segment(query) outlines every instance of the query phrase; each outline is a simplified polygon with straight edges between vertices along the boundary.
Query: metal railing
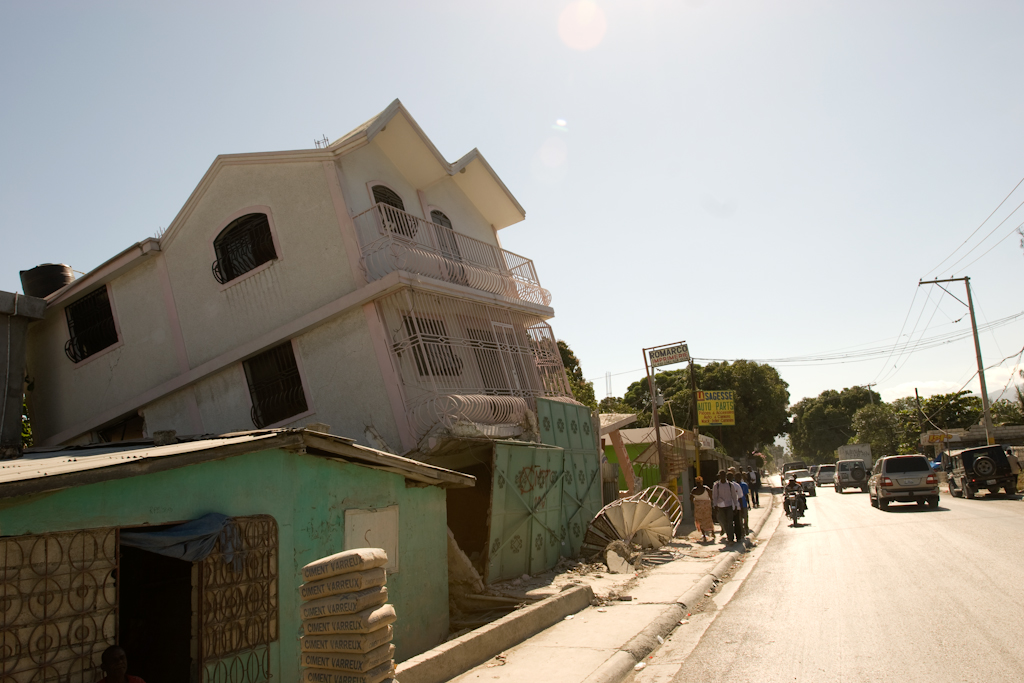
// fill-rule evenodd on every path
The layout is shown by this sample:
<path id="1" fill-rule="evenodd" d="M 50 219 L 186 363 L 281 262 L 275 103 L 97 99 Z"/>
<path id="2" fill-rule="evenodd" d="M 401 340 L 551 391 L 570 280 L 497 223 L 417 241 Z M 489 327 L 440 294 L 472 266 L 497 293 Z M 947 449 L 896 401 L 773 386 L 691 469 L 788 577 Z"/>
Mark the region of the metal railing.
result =
<path id="1" fill-rule="evenodd" d="M 362 264 L 369 279 L 376 280 L 395 270 L 403 270 L 510 298 L 547 306 L 551 301 L 551 293 L 540 285 L 532 260 L 456 232 L 449 228 L 417 217 L 388 205 L 379 203 L 354 218 L 361 249 Z"/>
<path id="2" fill-rule="evenodd" d="M 574 401 L 551 328 L 540 317 L 457 298 L 428 294 L 408 288 L 379 299 L 376 304 L 388 333 L 390 352 L 403 384 L 407 410 L 418 439 L 439 423 L 449 427 L 461 420 L 490 425 L 511 425 L 523 423 L 527 410 L 535 410 L 537 397 Z"/>

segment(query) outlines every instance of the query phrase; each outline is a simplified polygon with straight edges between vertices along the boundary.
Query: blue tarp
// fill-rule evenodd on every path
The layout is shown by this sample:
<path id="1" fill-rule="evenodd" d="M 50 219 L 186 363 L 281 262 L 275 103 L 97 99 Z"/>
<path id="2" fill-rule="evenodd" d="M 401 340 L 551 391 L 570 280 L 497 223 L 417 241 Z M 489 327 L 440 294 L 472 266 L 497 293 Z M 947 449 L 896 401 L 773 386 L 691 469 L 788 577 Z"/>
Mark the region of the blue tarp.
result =
<path id="1" fill-rule="evenodd" d="M 120 532 L 120 541 L 123 545 L 190 562 L 200 562 L 211 554 L 219 538 L 226 562 L 232 563 L 241 549 L 241 544 L 236 527 L 230 517 L 217 513 L 209 513 L 197 519 L 160 531 L 124 530 Z"/>

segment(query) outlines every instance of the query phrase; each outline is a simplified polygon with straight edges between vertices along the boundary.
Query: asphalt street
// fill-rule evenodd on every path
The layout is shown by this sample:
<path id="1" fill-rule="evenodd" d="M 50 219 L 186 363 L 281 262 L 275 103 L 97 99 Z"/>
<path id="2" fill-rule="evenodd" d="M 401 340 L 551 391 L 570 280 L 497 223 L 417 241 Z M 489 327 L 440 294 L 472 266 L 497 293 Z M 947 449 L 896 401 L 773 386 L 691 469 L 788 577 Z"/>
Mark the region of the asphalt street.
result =
<path id="1" fill-rule="evenodd" d="M 962 500 L 943 494 L 938 510 L 894 503 L 886 513 L 870 507 L 867 494 L 856 492 L 835 493 L 832 487 L 822 487 L 809 502 L 809 511 L 797 529 L 784 517 L 748 576 L 684 662 L 673 680 L 682 682 L 869 681 L 930 682 L 1024 681 L 1024 501 L 999 497 Z"/>

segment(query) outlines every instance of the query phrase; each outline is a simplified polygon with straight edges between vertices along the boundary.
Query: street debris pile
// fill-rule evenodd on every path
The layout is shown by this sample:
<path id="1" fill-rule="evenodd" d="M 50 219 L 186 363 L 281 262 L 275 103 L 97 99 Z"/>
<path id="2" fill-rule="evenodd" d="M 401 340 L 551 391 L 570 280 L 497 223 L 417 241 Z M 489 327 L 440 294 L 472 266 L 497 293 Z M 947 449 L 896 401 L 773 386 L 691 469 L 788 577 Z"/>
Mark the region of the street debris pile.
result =
<path id="1" fill-rule="evenodd" d="M 655 485 L 647 488 L 635 495 L 613 501 L 600 510 L 590 523 L 580 551 L 587 557 L 603 556 L 615 540 L 635 544 L 646 550 L 657 549 L 671 541 L 682 519 L 683 509 L 678 496 L 666 487 Z"/>
<path id="2" fill-rule="evenodd" d="M 387 603 L 386 573 L 387 553 L 381 548 L 363 548 L 345 551 L 307 564 L 302 570 L 304 582 L 300 588 L 303 635 L 300 640 L 302 679 L 305 683 L 381 683 L 394 677 L 393 623 L 397 619 L 394 607 Z"/>

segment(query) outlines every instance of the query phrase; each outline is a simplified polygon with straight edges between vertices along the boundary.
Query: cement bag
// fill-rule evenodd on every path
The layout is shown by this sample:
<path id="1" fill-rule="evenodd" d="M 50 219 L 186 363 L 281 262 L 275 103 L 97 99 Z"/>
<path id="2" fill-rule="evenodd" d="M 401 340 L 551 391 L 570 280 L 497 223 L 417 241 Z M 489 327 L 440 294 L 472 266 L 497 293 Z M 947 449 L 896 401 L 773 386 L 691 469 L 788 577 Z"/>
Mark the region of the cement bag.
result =
<path id="1" fill-rule="evenodd" d="M 363 571 L 385 565 L 388 560 L 385 550 L 378 548 L 362 548 L 344 551 L 312 562 L 304 566 L 302 570 L 303 580 L 307 582 L 327 578 L 341 574 L 359 571 Z"/>
<path id="2" fill-rule="evenodd" d="M 393 626 L 389 625 L 366 634 L 343 634 L 324 636 L 304 636 L 300 638 L 300 647 L 302 652 L 309 652 L 364 653 L 391 642 L 393 638 Z"/>
<path id="3" fill-rule="evenodd" d="M 305 620 L 358 612 L 383 604 L 387 601 L 388 593 L 386 586 L 379 586 L 352 593 L 346 593 L 313 600 L 303 603 L 300 607 L 301 619 Z"/>
<path id="4" fill-rule="evenodd" d="M 388 660 L 383 663 L 365 672 L 360 673 L 311 668 L 304 669 L 300 680 L 304 683 L 378 683 L 392 677 L 395 671 L 392 660 Z"/>
<path id="5" fill-rule="evenodd" d="M 395 651 L 394 645 L 385 644 L 366 653 L 336 653 L 322 652 L 312 653 L 308 652 L 302 654 L 302 666 L 306 667 L 355 672 L 360 673 L 368 671 L 386 661 L 390 661 Z"/>
<path id="6" fill-rule="evenodd" d="M 379 567 L 367 571 L 342 574 L 337 576 L 307 583 L 300 586 L 300 595 L 302 600 L 306 601 L 338 594 L 360 591 L 373 587 L 385 585 L 386 579 L 386 571 Z"/>
<path id="7" fill-rule="evenodd" d="M 303 621 L 304 636 L 323 636 L 337 634 L 362 633 L 370 633 L 396 621 L 397 617 L 393 606 L 388 603 L 379 607 L 371 608 L 355 614 L 335 616 Z"/>

